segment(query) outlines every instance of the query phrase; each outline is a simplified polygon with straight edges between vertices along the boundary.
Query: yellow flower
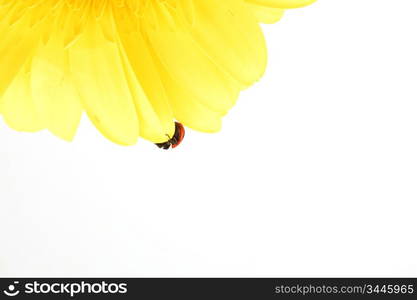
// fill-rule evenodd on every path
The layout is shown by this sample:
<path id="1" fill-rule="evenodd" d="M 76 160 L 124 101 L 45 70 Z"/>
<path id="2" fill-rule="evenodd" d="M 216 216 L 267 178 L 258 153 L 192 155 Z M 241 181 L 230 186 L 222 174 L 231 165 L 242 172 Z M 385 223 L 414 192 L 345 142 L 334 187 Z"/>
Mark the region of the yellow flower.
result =
<path id="1" fill-rule="evenodd" d="M 81 116 L 84 111 L 102 134 L 114 142 L 124 145 L 133 145 L 139 136 L 155 143 L 162 143 L 175 134 L 175 119 L 193 129 L 204 132 L 215 132 L 220 130 L 222 118 L 234 104 L 240 92 L 258 80 L 264 72 L 267 57 L 264 39 L 258 22 L 271 23 L 277 21 L 285 9 L 305 6 L 315 0 L 0 0 L 0 112 L 8 125 L 17 130 L 30 132 L 47 129 L 63 139 L 70 140 L 74 137 Z"/>

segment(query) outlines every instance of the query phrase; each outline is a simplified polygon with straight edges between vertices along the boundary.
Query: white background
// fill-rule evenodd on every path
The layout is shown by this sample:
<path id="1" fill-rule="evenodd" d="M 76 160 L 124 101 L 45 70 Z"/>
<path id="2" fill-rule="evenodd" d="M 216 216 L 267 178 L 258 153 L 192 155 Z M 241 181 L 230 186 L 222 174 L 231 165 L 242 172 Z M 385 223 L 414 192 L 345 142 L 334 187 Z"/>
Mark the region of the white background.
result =
<path id="1" fill-rule="evenodd" d="M 356 276 L 417 276 L 417 59 L 416 18 L 417 4 L 415 0 L 344 0 L 322 0 L 308 8 L 292 11 L 278 24 L 265 27 L 270 53 L 269 69 L 262 81 L 243 94 L 235 109 L 227 116 L 221 134 L 209 135 L 188 131 L 185 142 L 176 151 L 164 152 L 144 140 L 130 149 L 114 145 L 101 137 L 85 119 L 75 141 L 70 144 L 59 140 L 48 133 L 31 134 L 17 133 L 0 123 L 0 276 Z"/>

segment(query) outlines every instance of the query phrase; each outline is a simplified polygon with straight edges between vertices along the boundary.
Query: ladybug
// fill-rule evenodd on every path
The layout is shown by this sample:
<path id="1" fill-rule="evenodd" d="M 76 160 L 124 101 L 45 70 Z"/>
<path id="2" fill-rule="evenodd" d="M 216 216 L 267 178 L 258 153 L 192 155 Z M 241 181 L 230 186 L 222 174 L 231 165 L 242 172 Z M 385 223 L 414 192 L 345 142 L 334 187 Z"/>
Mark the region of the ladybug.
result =
<path id="1" fill-rule="evenodd" d="M 180 145 L 180 144 L 184 138 L 185 134 L 185 130 L 183 125 L 181 123 L 175 122 L 175 132 L 173 136 L 174 137 L 169 137 L 169 140 L 163 143 L 156 143 L 155 145 L 162 149 L 167 150 L 171 148 L 175 148 Z"/>

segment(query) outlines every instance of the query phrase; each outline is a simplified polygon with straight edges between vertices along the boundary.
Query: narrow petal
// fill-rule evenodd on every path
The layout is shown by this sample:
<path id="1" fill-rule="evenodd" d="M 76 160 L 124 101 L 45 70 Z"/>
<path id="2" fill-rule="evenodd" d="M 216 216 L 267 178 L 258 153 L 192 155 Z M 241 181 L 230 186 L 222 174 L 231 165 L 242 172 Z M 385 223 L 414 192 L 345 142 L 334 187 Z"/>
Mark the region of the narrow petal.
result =
<path id="1" fill-rule="evenodd" d="M 71 71 L 73 75 L 77 90 L 81 97 L 84 108 L 92 121 L 101 132 L 112 141 L 124 145 L 130 145 L 135 144 L 139 134 L 139 128 L 136 110 L 126 78 L 120 53 L 119 46 L 116 39 L 115 29 L 104 22 L 100 22 L 95 17 L 90 17 L 80 37 L 74 45 L 69 49 Z M 112 18 L 108 9 L 102 19 Z"/>
<path id="2" fill-rule="evenodd" d="M 9 3 L 0 7 L 0 64 L 1 68 L 0 77 L 0 102 L 3 94 L 25 64 L 33 55 L 40 37 L 40 31 L 41 21 L 34 23 L 32 18 L 38 16 L 39 20 L 43 20 L 41 15 L 44 11 L 26 5 L 21 2 Z M 33 4 L 32 1 L 28 1 L 28 4 Z"/>
<path id="3" fill-rule="evenodd" d="M 155 143 L 165 142 L 168 136 L 173 136 L 175 129 L 174 116 L 161 81 L 159 72 L 156 67 L 155 60 L 150 51 L 150 46 L 145 40 L 142 33 L 139 28 L 140 25 L 136 17 L 132 14 L 119 12 L 116 16 L 116 21 L 122 46 L 121 50 L 124 60 L 124 68 L 130 89 L 136 108 L 139 122 L 140 136 Z"/>

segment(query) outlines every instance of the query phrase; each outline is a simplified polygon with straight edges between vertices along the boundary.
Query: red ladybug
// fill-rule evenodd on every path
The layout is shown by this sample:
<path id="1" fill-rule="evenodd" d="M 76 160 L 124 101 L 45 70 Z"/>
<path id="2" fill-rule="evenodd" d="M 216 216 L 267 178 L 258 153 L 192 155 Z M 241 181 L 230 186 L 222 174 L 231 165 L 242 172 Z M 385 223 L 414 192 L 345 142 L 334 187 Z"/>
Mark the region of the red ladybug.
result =
<path id="1" fill-rule="evenodd" d="M 169 140 L 163 143 L 156 143 L 157 146 L 162 149 L 167 150 L 171 148 L 175 148 L 180 145 L 180 144 L 184 138 L 185 134 L 185 130 L 182 124 L 177 122 L 175 122 L 175 132 L 172 138 L 169 138 Z"/>

